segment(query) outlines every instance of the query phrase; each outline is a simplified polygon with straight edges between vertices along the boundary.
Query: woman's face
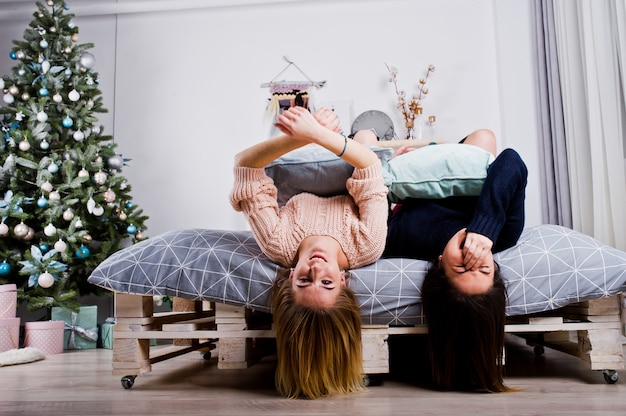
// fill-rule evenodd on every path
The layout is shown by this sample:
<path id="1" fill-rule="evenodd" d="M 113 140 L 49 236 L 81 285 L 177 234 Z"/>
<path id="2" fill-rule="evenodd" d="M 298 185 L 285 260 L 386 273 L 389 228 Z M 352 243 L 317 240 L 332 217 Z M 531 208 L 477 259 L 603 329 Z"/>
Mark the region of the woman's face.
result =
<path id="1" fill-rule="evenodd" d="M 340 269 L 336 260 L 330 255 L 323 250 L 319 249 L 301 253 L 297 263 L 290 273 L 291 286 L 293 291 L 296 303 L 306 306 L 313 307 L 326 308 L 334 305 L 342 286 L 346 285 L 344 271 Z"/>
<path id="2" fill-rule="evenodd" d="M 448 242 L 442 254 L 439 258 L 439 266 L 443 269 L 444 273 L 454 287 L 462 293 L 470 295 L 482 294 L 486 292 L 493 286 L 495 265 L 492 253 L 489 251 L 483 259 L 475 266 L 471 270 L 465 269 L 463 250 L 463 244 L 465 240 L 465 232 L 458 232 Z"/>

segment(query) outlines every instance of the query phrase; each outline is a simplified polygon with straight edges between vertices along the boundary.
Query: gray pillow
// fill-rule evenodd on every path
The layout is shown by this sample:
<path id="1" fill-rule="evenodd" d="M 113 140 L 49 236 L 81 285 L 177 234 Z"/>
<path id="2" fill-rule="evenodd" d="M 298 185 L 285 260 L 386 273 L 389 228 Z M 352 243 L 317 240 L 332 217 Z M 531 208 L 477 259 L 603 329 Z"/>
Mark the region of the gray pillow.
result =
<path id="1" fill-rule="evenodd" d="M 277 159 L 265 168 L 265 172 L 274 182 L 278 190 L 278 200 L 279 206 L 283 206 L 292 196 L 302 192 L 306 192 L 325 197 L 346 194 L 346 180 L 352 175 L 354 168 L 333 153 L 318 145 L 309 145 L 290 152 Z M 393 149 L 375 147 L 371 149 L 376 153 L 384 167 L 389 159 L 393 156 Z"/>
<path id="2" fill-rule="evenodd" d="M 224 303 L 269 312 L 269 291 L 279 267 L 263 255 L 250 232 L 197 229 L 181 229 L 171 231 L 120 250 L 103 261 L 88 278 L 88 282 L 112 291 L 145 295 L 165 295 Z M 552 225 L 542 225 L 525 229 L 516 246 L 495 255 L 508 289 L 507 315 L 511 316 L 528 314 L 556 309 L 571 303 L 610 296 L 626 290 L 626 253 L 606 245 L 591 237 L 564 227 Z M 352 271 L 350 286 L 359 298 L 363 323 L 397 325 L 412 325 L 424 323 L 421 307 L 421 286 L 428 262 L 418 260 L 394 258 L 379 260 L 373 264 Z"/>

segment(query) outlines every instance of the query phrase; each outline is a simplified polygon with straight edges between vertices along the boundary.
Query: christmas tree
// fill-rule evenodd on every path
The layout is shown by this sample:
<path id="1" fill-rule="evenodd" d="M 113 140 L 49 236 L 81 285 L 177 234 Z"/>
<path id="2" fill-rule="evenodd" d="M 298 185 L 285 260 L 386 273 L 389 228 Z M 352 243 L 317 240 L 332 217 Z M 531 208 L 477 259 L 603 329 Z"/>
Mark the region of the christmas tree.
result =
<path id="1" fill-rule="evenodd" d="M 3 138 L 0 142 L 0 235 L 0 284 L 13 283 L 17 284 L 19 301 L 27 302 L 30 310 L 60 306 L 78 309 L 77 296 L 97 292 L 96 288 L 87 282 L 87 277 L 98 264 L 125 243 L 143 239 L 144 223 L 147 219 L 132 201 L 131 188 L 120 173 L 127 160 L 117 153 L 112 137 L 104 135 L 95 113 L 104 113 L 98 76 L 94 70 L 95 58 L 88 50 L 94 47 L 92 43 L 78 44 L 78 32 L 67 4 L 62 0 L 48 0 L 45 5 L 39 2 L 22 40 L 14 40 L 9 56 L 16 63 L 10 75 L 0 78 L 4 104 L 0 108 L 0 120 Z"/>

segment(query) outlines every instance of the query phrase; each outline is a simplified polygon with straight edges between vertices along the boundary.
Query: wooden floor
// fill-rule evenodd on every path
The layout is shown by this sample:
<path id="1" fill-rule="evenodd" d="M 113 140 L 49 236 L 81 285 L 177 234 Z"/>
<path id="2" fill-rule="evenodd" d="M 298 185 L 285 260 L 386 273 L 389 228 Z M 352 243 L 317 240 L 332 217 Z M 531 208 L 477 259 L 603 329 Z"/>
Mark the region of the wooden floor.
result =
<path id="1" fill-rule="evenodd" d="M 69 352 L 50 356 L 39 362 L 0 368 L 0 415 L 88 415 L 254 415 L 258 414 L 281 415 L 473 415 L 596 415 L 601 416 L 626 415 L 626 379 L 611 385 L 605 382 L 602 373 L 584 369 L 579 360 L 549 349 L 543 356 L 535 356 L 533 349 L 511 335 L 507 342 L 507 384 L 523 389 L 517 393 L 492 394 L 437 392 L 427 388 L 423 338 L 392 338 L 390 342 L 392 374 L 386 376 L 380 385 L 371 386 L 359 394 L 313 400 L 287 400 L 278 396 L 273 387 L 274 356 L 267 357 L 253 367 L 243 370 L 218 370 L 215 358 L 206 361 L 196 352 L 154 365 L 152 372 L 138 377 L 130 390 L 123 389 L 119 377 L 111 375 L 111 350 L 101 349 Z"/>

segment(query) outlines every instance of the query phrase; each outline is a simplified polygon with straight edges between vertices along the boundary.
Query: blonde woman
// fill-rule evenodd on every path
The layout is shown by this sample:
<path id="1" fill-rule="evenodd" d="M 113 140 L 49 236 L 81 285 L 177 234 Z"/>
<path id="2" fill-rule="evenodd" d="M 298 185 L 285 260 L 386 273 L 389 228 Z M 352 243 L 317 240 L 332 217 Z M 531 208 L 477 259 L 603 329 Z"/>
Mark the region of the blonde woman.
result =
<path id="1" fill-rule="evenodd" d="M 271 302 L 276 332 L 278 362 L 276 376 L 276 387 L 283 396 L 312 398 L 357 391 L 363 387 L 359 308 L 354 295 L 346 284 L 346 271 L 372 263 L 380 257 L 384 249 L 388 215 L 387 189 L 383 182 L 381 162 L 372 150 L 337 133 L 339 122 L 333 112 L 323 107 L 314 114 L 301 107 L 293 107 L 277 117 L 276 125 L 283 134 L 245 149 L 235 156 L 234 184 L 230 197 L 233 208 L 245 214 L 257 242 L 262 250 L 272 261 L 289 269 L 287 274 L 275 282 Z M 345 182 L 349 194 L 330 197 L 321 197 L 307 193 L 295 195 L 279 209 L 276 188 L 263 168 L 281 155 L 311 143 L 324 147 L 354 167 L 353 175 Z"/>

